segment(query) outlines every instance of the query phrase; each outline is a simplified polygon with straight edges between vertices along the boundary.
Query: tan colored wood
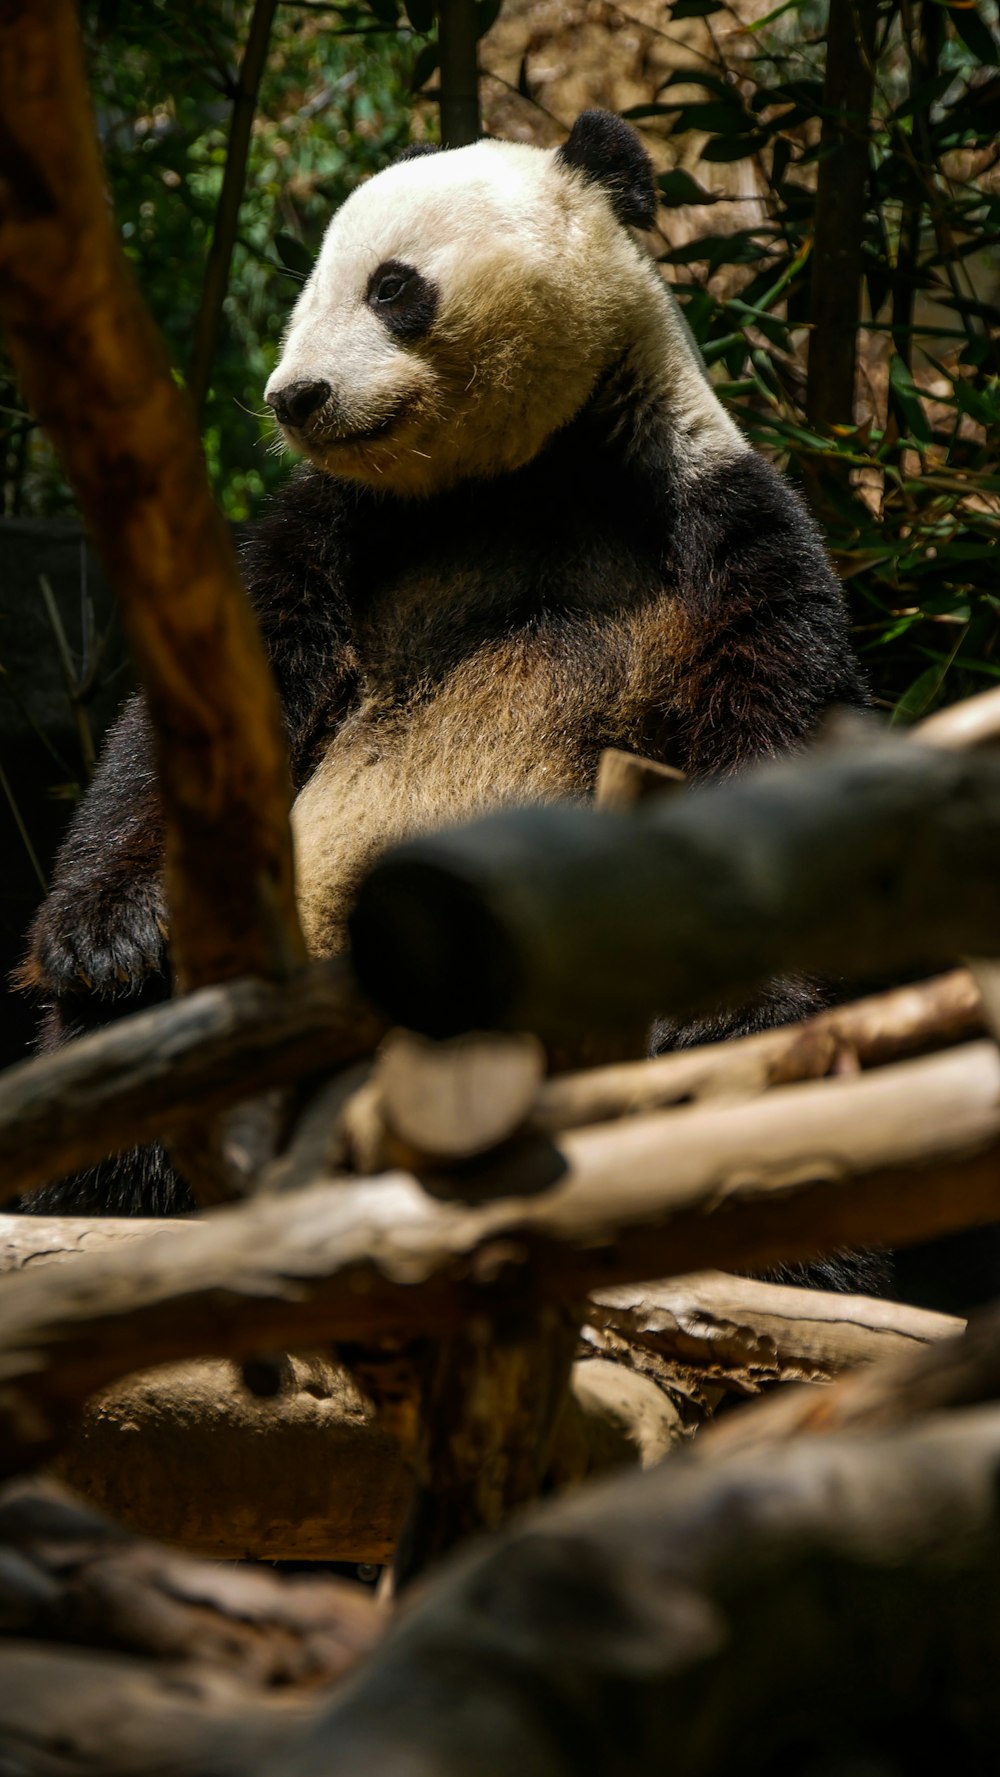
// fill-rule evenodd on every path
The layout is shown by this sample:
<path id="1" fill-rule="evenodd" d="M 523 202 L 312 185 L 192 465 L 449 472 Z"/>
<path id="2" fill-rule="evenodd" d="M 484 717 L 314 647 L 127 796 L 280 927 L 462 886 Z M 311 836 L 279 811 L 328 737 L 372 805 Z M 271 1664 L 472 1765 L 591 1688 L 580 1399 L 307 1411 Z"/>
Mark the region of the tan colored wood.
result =
<path id="1" fill-rule="evenodd" d="M 241 1383 L 239 1368 L 227 1360 L 199 1359 L 149 1370 L 99 1393 L 87 1405 L 76 1430 L 52 1471 L 78 1494 L 136 1534 L 159 1537 L 196 1555 L 224 1560 L 339 1561 L 382 1564 L 392 1561 L 413 1484 L 411 1463 L 382 1415 L 374 1411 L 349 1371 L 316 1354 L 275 1359 L 279 1391 L 272 1399 L 256 1400 Z M 589 1362 L 574 1365 L 573 1383 L 541 1470 L 553 1485 L 566 1486 L 667 1450 L 674 1409 L 654 1382 L 596 1389 Z M 481 1487 L 507 1498 L 484 1466 Z"/>
<path id="2" fill-rule="evenodd" d="M 591 1294 L 587 1322 L 598 1333 L 607 1330 L 637 1347 L 646 1348 L 706 1385 L 751 1395 L 778 1382 L 826 1382 L 846 1370 L 875 1363 L 960 1334 L 966 1324 L 961 1319 L 881 1299 L 768 1283 L 718 1272 L 703 1272 L 661 1283 L 624 1286 Z"/>
<path id="3" fill-rule="evenodd" d="M 606 748 L 601 752 L 594 798 L 595 806 L 604 810 L 626 809 L 652 798 L 675 792 L 685 781 L 685 773 L 672 766 L 644 758 L 616 748 Z"/>
<path id="4" fill-rule="evenodd" d="M 1000 689 L 995 689 L 964 700 L 935 712 L 915 726 L 911 733 L 912 739 L 919 743 L 937 747 L 961 749 L 995 746 L 1000 739 Z"/>
<path id="5" fill-rule="evenodd" d="M 534 1036 L 477 1033 L 440 1043 L 398 1029 L 388 1036 L 379 1051 L 374 1079 L 387 1129 L 396 1140 L 415 1153 L 451 1163 L 473 1158 L 499 1145 L 522 1127 L 533 1107 L 545 1068 L 545 1053 Z"/>
<path id="6" fill-rule="evenodd" d="M 87 1396 L 135 1367 L 205 1355 L 244 1356 L 386 1335 L 443 1337 L 508 1312 L 524 1317 L 536 1302 L 577 1302 L 589 1289 L 718 1264 L 752 1270 L 853 1245 L 892 1244 L 996 1219 L 1000 1142 L 1000 1053 L 984 1041 L 857 1077 L 778 1089 L 750 1103 L 666 1111 L 623 1124 L 567 1133 L 556 1153 L 565 1169 L 558 1181 L 532 1198 L 503 1197 L 475 1206 L 431 1198 L 406 1174 L 316 1186 L 214 1213 L 138 1250 L 130 1242 L 81 1266 L 65 1265 L 9 1279 L 0 1298 L 0 1447 L 11 1469 L 35 1462 L 66 1438 L 69 1415 Z"/>
<path id="7" fill-rule="evenodd" d="M 292 1738 L 382 1632 L 385 1617 L 362 1586 L 329 1578 L 277 1576 L 265 1568 L 199 1561 L 161 1544 L 137 1539 L 61 1490 L 35 1482 L 0 1494 L 0 1609 L 5 1633 L 0 1673 L 0 1737 L 6 1762 L 26 1777 L 75 1777 L 84 1770 L 120 1777 L 161 1777 L 195 1770 L 207 1777 L 237 1777 Z"/>
<path id="8" fill-rule="evenodd" d="M 432 1016 L 436 1035 L 471 1027 L 529 1029 L 555 1045 L 592 1031 L 629 1033 L 638 1019 L 690 1017 L 752 1003 L 764 979 L 787 973 L 855 977 L 946 965 L 965 955 L 989 955 L 997 943 L 996 883 L 1000 870 L 1000 756 L 925 748 L 885 735 L 870 745 L 788 758 L 633 814 L 604 814 L 565 805 L 499 811 L 465 827 L 407 840 L 378 859 L 359 888 L 352 924 L 354 962 L 363 984 L 389 1013 L 416 1029 Z"/>
<path id="9" fill-rule="evenodd" d="M 826 1011 L 809 1020 L 745 1038 L 660 1056 L 654 1060 L 589 1069 L 552 1078 L 544 1082 L 535 1111 L 535 1121 L 551 1132 L 706 1099 L 752 1097 L 773 1086 L 819 1078 L 851 1067 L 872 1068 L 981 1034 L 984 1025 L 980 990 L 968 969 L 959 969 L 925 982 L 913 984 Z"/>

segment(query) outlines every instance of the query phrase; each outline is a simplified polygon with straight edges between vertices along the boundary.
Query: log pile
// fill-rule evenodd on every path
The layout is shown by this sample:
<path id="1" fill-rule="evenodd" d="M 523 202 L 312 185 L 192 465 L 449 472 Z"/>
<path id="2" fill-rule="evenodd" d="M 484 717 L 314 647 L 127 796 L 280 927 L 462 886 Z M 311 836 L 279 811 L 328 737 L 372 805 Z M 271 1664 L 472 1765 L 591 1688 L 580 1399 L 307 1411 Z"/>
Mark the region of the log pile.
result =
<path id="1" fill-rule="evenodd" d="M 517 811 L 395 848 L 362 885 L 350 961 L 304 964 L 294 908 L 280 736 L 257 642 L 198 460 L 197 437 L 123 267 L 103 199 L 70 0 L 0 1 L 0 313 L 23 384 L 58 444 L 121 598 L 157 735 L 168 838 L 170 921 L 184 995 L 10 1070 L 0 1081 L 0 1176 L 7 1201 L 63 1171 L 157 1138 L 183 1159 L 205 1212 L 185 1223 L 0 1217 L 0 1533 L 0 1767 L 38 1777 L 74 1772 L 466 1777 L 655 1772 L 991 1769 L 996 1738 L 1000 1308 L 970 1323 L 895 1302 L 750 1277 L 855 1249 L 898 1247 L 1000 1220 L 1000 1064 L 995 956 L 1000 817 L 998 694 L 936 716 L 909 740 L 856 731 L 724 787 L 693 792 L 645 761 L 605 760 L 596 810 Z M 861 979 L 874 968 L 916 977 L 781 1030 L 647 1061 L 640 1053 L 647 1020 L 740 1002 L 782 970 Z M 279 1092 L 284 1109 L 238 1171 L 217 1165 L 219 1125 Z M 356 1585 L 225 1564 L 237 1558 L 383 1565 L 379 1603 Z"/>

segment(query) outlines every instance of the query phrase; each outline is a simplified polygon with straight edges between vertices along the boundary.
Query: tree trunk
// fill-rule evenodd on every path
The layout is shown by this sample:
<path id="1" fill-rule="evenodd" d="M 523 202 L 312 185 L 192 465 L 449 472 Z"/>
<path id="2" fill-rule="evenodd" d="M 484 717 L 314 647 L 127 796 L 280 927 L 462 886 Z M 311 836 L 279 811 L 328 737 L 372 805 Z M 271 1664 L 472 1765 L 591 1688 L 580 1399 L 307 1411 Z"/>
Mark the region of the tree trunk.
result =
<path id="1" fill-rule="evenodd" d="M 811 423 L 822 432 L 853 421 L 855 377 L 869 155 L 869 123 L 873 92 L 873 62 L 876 14 L 875 0 L 831 0 L 828 27 L 823 120 L 817 182 L 814 243 L 810 283 L 810 338 L 806 408 Z"/>

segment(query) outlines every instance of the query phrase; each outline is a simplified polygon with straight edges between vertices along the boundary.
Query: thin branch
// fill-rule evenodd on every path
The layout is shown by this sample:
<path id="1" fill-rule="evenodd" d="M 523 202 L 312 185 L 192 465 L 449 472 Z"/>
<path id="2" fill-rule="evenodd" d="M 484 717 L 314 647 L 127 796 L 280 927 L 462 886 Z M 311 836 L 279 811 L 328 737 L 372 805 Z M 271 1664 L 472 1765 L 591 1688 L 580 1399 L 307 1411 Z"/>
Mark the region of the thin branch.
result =
<path id="1" fill-rule="evenodd" d="M 234 94 L 225 166 L 202 289 L 187 380 L 198 416 L 202 415 L 210 384 L 245 183 L 253 120 L 278 0 L 256 0 Z"/>

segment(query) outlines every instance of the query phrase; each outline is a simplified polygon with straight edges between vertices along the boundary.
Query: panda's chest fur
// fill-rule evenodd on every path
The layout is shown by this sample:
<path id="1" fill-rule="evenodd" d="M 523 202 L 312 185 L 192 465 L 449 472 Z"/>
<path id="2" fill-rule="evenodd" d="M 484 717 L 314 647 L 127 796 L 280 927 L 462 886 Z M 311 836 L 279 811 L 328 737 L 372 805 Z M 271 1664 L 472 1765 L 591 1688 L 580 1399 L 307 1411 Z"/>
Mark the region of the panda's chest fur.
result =
<path id="1" fill-rule="evenodd" d="M 321 762 L 298 796 L 293 813 L 301 913 L 310 949 L 324 955 L 342 946 L 344 922 L 357 882 L 378 851 L 397 838 L 509 803 L 586 797 L 592 790 L 600 750 L 609 743 L 658 752 L 681 647 L 680 624 L 652 530 L 613 502 L 613 488 L 570 485 L 564 476 L 528 474 L 470 488 L 422 506 L 386 505 L 353 543 L 351 582 L 358 691 L 354 706 L 331 735 Z"/>

